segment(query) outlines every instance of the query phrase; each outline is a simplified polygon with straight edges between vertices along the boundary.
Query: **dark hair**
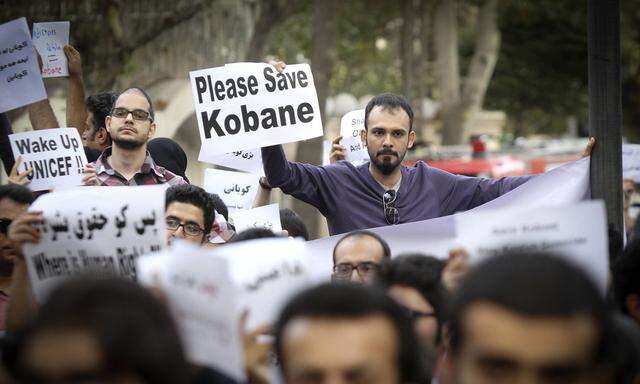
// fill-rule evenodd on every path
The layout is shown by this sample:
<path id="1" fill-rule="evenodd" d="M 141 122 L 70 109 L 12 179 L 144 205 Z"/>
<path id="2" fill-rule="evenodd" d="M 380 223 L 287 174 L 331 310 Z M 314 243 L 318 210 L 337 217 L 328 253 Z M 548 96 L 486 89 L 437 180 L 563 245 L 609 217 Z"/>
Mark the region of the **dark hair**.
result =
<path id="1" fill-rule="evenodd" d="M 389 109 L 394 110 L 401 107 L 408 116 L 410 121 L 409 132 L 413 131 L 413 125 L 414 115 L 411 107 L 408 101 L 401 95 L 390 93 L 384 93 L 374 96 L 367 104 L 365 110 L 365 117 L 364 121 L 365 131 L 368 131 L 368 118 L 372 109 L 377 106 L 381 106 L 383 110 L 388 108 Z"/>
<path id="2" fill-rule="evenodd" d="M 488 302 L 527 317 L 568 317 L 580 314 L 590 315 L 597 324 L 600 339 L 593 357 L 601 358 L 605 357 L 606 343 L 610 328 L 604 300 L 594 284 L 582 271 L 560 258 L 552 254 L 534 253 L 505 254 L 489 259 L 470 271 L 463 281 L 452 299 L 448 325 L 451 349 L 454 354 L 458 352 L 463 344 L 464 334 L 463 320 L 465 313 L 474 303 Z"/>
<path id="3" fill-rule="evenodd" d="M 275 338 L 275 350 L 283 374 L 287 362 L 283 352 L 284 338 L 284 332 L 288 324 L 292 321 L 299 318 L 348 319 L 357 319 L 377 315 L 382 315 L 392 321 L 398 340 L 398 349 L 397 364 L 401 382 L 427 382 L 423 370 L 422 357 L 412 324 L 405 311 L 383 292 L 377 289 L 356 284 L 342 283 L 326 283 L 300 292 L 289 301 L 281 312 L 274 328 Z"/>
<path id="4" fill-rule="evenodd" d="M 26 346 L 41 332 L 69 329 L 87 330 L 98 340 L 104 359 L 105 371 L 113 374 L 132 373 L 139 377 L 146 383 L 183 383 L 189 380 L 189 370 L 176 326 L 167 308 L 163 305 L 146 290 L 132 281 L 113 277 L 85 276 L 68 280 L 60 284 L 51 294 L 39 310 L 31 325 L 25 330 L 24 337 L 17 347 L 18 377 L 26 376 L 30 374 L 24 355 Z"/>
<path id="5" fill-rule="evenodd" d="M 441 339 L 441 328 L 444 323 L 446 315 L 446 303 L 447 293 L 445 288 L 442 283 L 441 276 L 446 264 L 445 262 L 432 256 L 420 254 L 405 254 L 392 259 L 383 265 L 377 277 L 378 282 L 386 289 L 394 285 L 402 285 L 410 287 L 418 291 L 425 300 L 433 307 L 438 324 L 437 339 L 438 343 Z"/>
<path id="6" fill-rule="evenodd" d="M 274 238 L 278 237 L 274 232 L 268 229 L 264 228 L 256 227 L 258 228 L 250 228 L 236 234 L 231 238 L 230 242 L 235 243 L 244 241 L 251 240 L 266 238 Z"/>
<path id="7" fill-rule="evenodd" d="M 149 106 L 149 108 L 148 112 L 152 121 L 156 120 L 155 119 L 155 115 L 151 98 L 150 97 L 142 88 L 136 87 L 129 87 L 121 92 L 114 100 L 113 105 L 115 107 L 116 102 L 120 96 L 126 93 L 137 93 L 145 97 L 148 102 Z"/>
<path id="8" fill-rule="evenodd" d="M 190 204 L 202 209 L 203 213 L 205 235 L 210 233 L 214 223 L 216 206 L 214 201 L 210 194 L 203 189 L 194 185 L 188 184 L 170 186 L 166 192 L 165 208 L 169 206 L 172 202 L 180 202 Z"/>
<path id="9" fill-rule="evenodd" d="M 161 137 L 150 140 L 147 144 L 147 148 L 154 162 L 173 173 L 180 176 L 188 182 L 186 175 L 186 171 L 188 162 L 187 155 L 181 146 L 175 141 L 169 138 Z"/>
<path id="10" fill-rule="evenodd" d="M 336 250 L 341 243 L 345 240 L 352 237 L 363 237 L 367 236 L 372 238 L 376 240 L 381 246 L 383 250 L 383 259 L 388 259 L 391 257 L 391 253 L 390 248 L 387 242 L 381 237 L 375 233 L 367 230 L 357 230 L 359 231 L 354 231 L 347 234 L 340 239 L 338 241 L 335 245 L 333 251 L 333 262 L 335 266 L 336 254 Z"/>
<path id="11" fill-rule="evenodd" d="M 216 210 L 219 214 L 223 216 L 227 222 L 229 221 L 228 210 L 227 206 L 224 202 L 218 195 L 214 193 L 210 193 L 210 195 L 214 201 L 215 202 Z"/>
<path id="12" fill-rule="evenodd" d="M 302 237 L 306 242 L 310 238 L 308 230 L 306 226 L 298 214 L 294 211 L 285 207 L 284 209 L 280 209 L 280 219 L 282 228 L 288 232 L 289 236 L 294 237 Z"/>
<path id="13" fill-rule="evenodd" d="M 116 95 L 114 92 L 102 92 L 87 97 L 85 103 L 87 110 L 93 114 L 93 131 L 96 132 L 101 128 L 105 128 L 105 118 L 111 113 Z"/>
<path id="14" fill-rule="evenodd" d="M 629 314 L 625 301 L 628 295 L 633 294 L 640 295 L 640 239 L 635 239 L 627 245 L 624 251 L 615 261 L 612 267 L 613 287 L 615 298 L 618 305 L 624 314 Z"/>
<path id="15" fill-rule="evenodd" d="M 9 184 L 5 185 L 0 185 L 0 200 L 7 198 L 17 203 L 22 204 L 32 204 L 35 199 L 31 191 L 26 187 L 20 185 L 14 184 Z"/>

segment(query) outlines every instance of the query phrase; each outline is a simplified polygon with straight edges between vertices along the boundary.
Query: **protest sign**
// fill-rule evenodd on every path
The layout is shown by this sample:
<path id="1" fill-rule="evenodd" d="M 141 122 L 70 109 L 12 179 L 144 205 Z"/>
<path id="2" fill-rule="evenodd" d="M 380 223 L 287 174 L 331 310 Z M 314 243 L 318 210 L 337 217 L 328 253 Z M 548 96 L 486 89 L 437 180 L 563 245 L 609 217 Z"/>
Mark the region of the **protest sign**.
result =
<path id="1" fill-rule="evenodd" d="M 290 65 L 280 74 L 272 65 L 257 63 L 253 64 L 244 63 L 189 72 L 202 147 L 199 155 L 204 158 L 210 155 L 222 154 L 234 151 L 246 150 L 314 138 L 323 134 L 319 107 L 311 70 L 308 64 Z"/>
<path id="2" fill-rule="evenodd" d="M 330 153 L 332 146 L 332 142 L 329 140 L 323 140 L 323 148 L 322 165 L 325 166 L 330 164 Z"/>
<path id="3" fill-rule="evenodd" d="M 34 23 L 32 37 L 34 45 L 41 57 L 43 63 L 42 74 L 43 78 L 54 77 L 63 77 L 69 75 L 68 70 L 67 58 L 63 50 L 64 46 L 69 44 L 69 21 L 55 22 Z"/>
<path id="4" fill-rule="evenodd" d="M 299 239 L 281 238 L 269 238 L 228 244 L 214 249 L 215 254 L 226 259 L 228 263 L 231 279 L 240 290 L 239 305 L 240 310 L 249 309 L 249 314 L 247 322 L 247 329 L 254 329 L 263 323 L 273 323 L 282 307 L 291 296 L 310 284 L 305 256 L 306 248 L 305 242 Z"/>
<path id="5" fill-rule="evenodd" d="M 239 209 L 247 209 L 251 208 L 255 199 L 259 185 L 259 176 L 254 174 L 213 169 L 206 169 L 204 177 L 204 188 L 207 192 L 217 194 L 225 203 L 230 210 Z"/>
<path id="6" fill-rule="evenodd" d="M 561 207 L 534 208 L 513 207 L 501 209 L 476 211 L 455 217 L 458 242 L 464 245 L 470 255 L 472 261 L 477 261 L 503 253 L 531 252 L 550 252 L 566 257 L 568 261 L 585 270 L 592 278 L 602 292 L 606 291 L 608 272 L 608 239 L 604 205 L 602 201 L 587 201 Z"/>
<path id="7" fill-rule="evenodd" d="M 163 253 L 149 255 L 138 259 L 137 264 L 141 279 L 144 283 L 161 289 L 178 326 L 188 359 L 195 364 L 212 367 L 240 382 L 244 382 L 244 360 L 239 322 L 238 290 L 230 279 L 227 261 L 223 258 L 212 256 L 211 252 L 183 241 L 177 241 L 170 249 Z"/>
<path id="8" fill-rule="evenodd" d="M 526 207 L 530 209 L 549 207 L 559 207 L 576 203 L 589 197 L 589 158 L 584 158 L 575 162 L 569 163 L 533 178 L 524 184 L 512 191 L 470 211 L 460 214 L 465 215 L 481 211 L 504 207 Z M 445 259 L 452 248 L 465 245 L 462 239 L 456 237 L 456 232 L 454 216 L 446 216 L 439 218 L 403 224 L 368 229 L 387 240 L 393 256 L 405 253 L 424 253 Z M 312 279 L 318 282 L 330 279 L 332 264 L 332 250 L 339 239 L 344 235 L 342 234 L 307 242 L 307 258 Z"/>
<path id="9" fill-rule="evenodd" d="M 0 113 L 27 105 L 48 98 L 37 62 L 36 52 L 33 46 L 26 21 L 24 17 L 0 25 Z"/>
<path id="10" fill-rule="evenodd" d="M 23 172 L 30 168 L 34 171 L 28 176 L 31 181 L 27 186 L 34 191 L 47 190 L 52 188 L 82 185 L 83 167 L 87 162 L 82 141 L 77 130 L 73 128 L 57 128 L 43 130 L 23 132 L 9 135 L 14 158 L 21 157 L 21 164 L 18 171 Z"/>
<path id="11" fill-rule="evenodd" d="M 357 166 L 366 162 L 370 160 L 366 145 L 361 141 L 360 137 L 346 137 L 341 140 L 341 144 L 344 148 L 345 160 Z"/>
<path id="12" fill-rule="evenodd" d="M 235 169 L 262 176 L 264 176 L 264 172 L 261 154 L 261 149 L 257 149 L 236 151 L 220 155 L 210 155 L 201 153 L 199 160 L 217 165 Z"/>
<path id="13" fill-rule="evenodd" d="M 238 233 L 250 228 L 264 228 L 272 231 L 279 235 L 282 231 L 279 208 L 279 204 L 272 204 L 256 208 L 236 211 L 230 214 L 235 228 Z"/>
<path id="14" fill-rule="evenodd" d="M 340 134 L 343 138 L 354 137 L 360 137 L 361 133 L 365 128 L 364 123 L 365 116 L 365 112 L 364 108 L 359 110 L 355 110 L 347 113 L 342 117 L 340 127 Z"/>
<path id="15" fill-rule="evenodd" d="M 164 207 L 166 186 L 137 186 L 124 188 L 102 187 L 82 187 L 41 195 L 30 207 L 30 211 L 42 211 L 43 222 L 37 226 L 42 236 L 38 244 L 26 243 L 23 249 L 35 295 L 40 301 L 53 286 L 65 277 L 89 270 L 112 273 L 125 276 L 136 276 L 135 260 L 139 255 L 160 250 L 166 245 L 166 229 L 164 223 Z"/>
<path id="16" fill-rule="evenodd" d="M 632 179 L 636 183 L 640 183 L 640 145 L 636 144 L 623 144 L 622 149 L 622 168 L 623 178 L 628 179 Z"/>

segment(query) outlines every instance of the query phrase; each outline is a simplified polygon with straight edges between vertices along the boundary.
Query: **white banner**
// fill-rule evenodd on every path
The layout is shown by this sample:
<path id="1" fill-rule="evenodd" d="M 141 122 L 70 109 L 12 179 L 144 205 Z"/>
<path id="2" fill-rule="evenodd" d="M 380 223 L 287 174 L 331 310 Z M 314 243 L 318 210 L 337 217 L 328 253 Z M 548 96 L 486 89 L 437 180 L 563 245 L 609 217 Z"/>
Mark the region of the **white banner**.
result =
<path id="1" fill-rule="evenodd" d="M 30 168 L 33 170 L 29 177 L 31 181 L 27 186 L 34 191 L 46 190 L 61 187 L 68 187 L 82 185 L 82 170 L 87 161 L 82 141 L 76 128 L 56 128 L 43 130 L 23 132 L 9 135 L 12 149 L 15 158 L 21 155 L 21 164 L 18 171 L 23 172 Z"/>
<path id="2" fill-rule="evenodd" d="M 68 21 L 56 22 L 33 23 L 33 43 L 40 55 L 43 62 L 42 75 L 44 78 L 53 77 L 64 77 L 69 75 L 68 70 L 67 58 L 63 50 L 64 46 L 69 44 L 69 32 L 70 24 Z"/>
<path id="3" fill-rule="evenodd" d="M 23 17 L 0 25 L 0 113 L 27 105 L 47 98 L 46 92 L 37 61 L 36 52 L 33 46 L 26 19 Z"/>
<path id="4" fill-rule="evenodd" d="M 202 145 L 199 158 L 205 158 L 211 155 L 224 154 L 233 151 L 248 150 L 266 146 L 298 141 L 317 137 L 323 134 L 319 107 L 311 70 L 308 64 L 288 65 L 281 74 L 271 65 L 260 63 L 242 63 L 233 65 L 193 71 L 190 74 L 193 96 Z"/>
<path id="5" fill-rule="evenodd" d="M 213 169 L 205 169 L 203 188 L 208 192 L 217 194 L 225 203 L 230 210 L 239 209 L 251 209 L 259 187 L 259 176 L 254 174 Z"/>
<path id="6" fill-rule="evenodd" d="M 237 233 L 253 228 L 264 228 L 272 231 L 276 234 L 280 234 L 282 230 L 280 218 L 280 214 L 279 205 L 277 203 L 250 209 L 233 211 L 230 215 Z"/>
<path id="7" fill-rule="evenodd" d="M 264 176 L 264 171 L 261 154 L 261 149 L 253 149 L 251 150 L 245 150 L 237 151 L 220 155 L 214 155 L 210 156 L 206 154 L 201 153 L 202 157 L 199 157 L 199 161 L 201 161 L 238 170 L 243 171 L 261 176 Z"/>
<path id="8" fill-rule="evenodd" d="M 195 364 L 212 367 L 240 382 L 244 382 L 244 352 L 242 348 L 241 330 L 239 326 L 238 289 L 230 279 L 227 261 L 223 258 L 212 256 L 210 251 L 183 241 L 176 241 L 174 245 L 166 252 L 146 256 L 138 259 L 137 264 L 141 283 L 161 288 L 178 326 L 189 361 Z"/>
<path id="9" fill-rule="evenodd" d="M 623 144 L 622 149 L 622 168 L 623 178 L 628 179 L 632 179 L 636 183 L 640 183 L 640 145 L 636 144 Z"/>
<path id="10" fill-rule="evenodd" d="M 165 247 L 166 231 L 164 222 L 165 186 L 137 186 L 124 188 L 104 187 L 81 187 L 42 195 L 30 206 L 30 211 L 43 211 L 43 222 L 39 227 L 41 238 L 38 244 L 26 243 L 23 248 L 34 292 L 39 302 L 53 286 L 66 277 L 86 270 L 97 270 L 127 276 L 136 276 L 135 260 L 139 255 L 160 250 Z"/>

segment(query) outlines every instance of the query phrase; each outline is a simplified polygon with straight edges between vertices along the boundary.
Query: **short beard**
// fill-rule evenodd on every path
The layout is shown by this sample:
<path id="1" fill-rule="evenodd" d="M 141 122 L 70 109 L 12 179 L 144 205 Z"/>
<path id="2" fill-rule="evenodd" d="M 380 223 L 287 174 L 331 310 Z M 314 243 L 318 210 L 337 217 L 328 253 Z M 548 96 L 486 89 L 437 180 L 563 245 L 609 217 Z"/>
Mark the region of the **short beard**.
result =
<path id="1" fill-rule="evenodd" d="M 398 160 L 394 162 L 390 160 L 379 161 L 377 155 L 380 153 L 371 153 L 369 150 L 369 155 L 371 163 L 378 170 L 384 175 L 387 176 L 393 173 L 398 167 L 401 163 L 405 155 L 400 156 L 400 153 L 396 152 Z"/>
<path id="2" fill-rule="evenodd" d="M 137 149 L 141 147 L 146 143 L 145 141 L 129 140 L 124 140 L 117 138 L 112 138 L 112 142 L 114 146 L 116 146 L 121 149 L 128 150 L 133 150 Z"/>

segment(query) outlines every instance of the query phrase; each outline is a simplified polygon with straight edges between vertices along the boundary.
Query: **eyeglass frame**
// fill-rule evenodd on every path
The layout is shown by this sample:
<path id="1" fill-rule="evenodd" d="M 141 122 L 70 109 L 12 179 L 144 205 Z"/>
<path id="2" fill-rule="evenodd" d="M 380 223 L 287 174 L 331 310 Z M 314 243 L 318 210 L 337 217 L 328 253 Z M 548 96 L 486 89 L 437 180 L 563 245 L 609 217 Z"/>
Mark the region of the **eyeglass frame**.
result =
<path id="1" fill-rule="evenodd" d="M 132 110 L 122 107 L 114 107 L 110 112 L 110 116 L 113 117 L 122 119 L 126 119 L 130 113 L 132 116 L 133 120 L 142 122 L 148 120 L 153 123 L 153 119 L 151 116 L 150 112 L 139 108 Z M 146 116 L 145 118 L 138 118 L 137 119 L 133 112 L 137 112 L 139 111 L 143 112 L 147 115 Z M 117 110 L 122 110 L 127 112 L 127 114 L 123 116 L 117 116 L 113 114 Z"/>
<path id="2" fill-rule="evenodd" d="M 437 320 L 437 314 L 434 312 L 425 312 L 413 310 L 405 306 L 402 306 L 405 311 L 411 320 L 415 321 L 422 318 L 433 318 Z"/>
<path id="3" fill-rule="evenodd" d="M 175 233 L 182 226 L 184 234 L 191 237 L 195 237 L 203 235 L 205 233 L 205 229 L 201 227 L 196 223 L 192 222 L 183 222 L 177 218 L 173 217 L 174 216 L 170 216 L 165 218 L 165 224 L 167 229 L 171 230 Z M 192 225 L 199 229 L 199 233 L 195 234 L 192 234 L 188 233 L 187 229 L 187 225 Z M 178 224 L 175 228 L 171 228 L 167 222 L 169 220 L 175 220 Z"/>
<path id="4" fill-rule="evenodd" d="M 390 225 L 395 225 L 399 223 L 399 210 L 391 204 L 396 203 L 397 197 L 397 193 L 394 189 L 390 189 L 386 190 L 382 196 L 383 208 L 383 212 L 385 217 L 385 221 Z M 387 198 L 386 196 L 390 195 L 393 197 Z M 391 215 L 394 219 L 388 219 Z"/>
<path id="5" fill-rule="evenodd" d="M 347 280 L 352 275 L 354 270 L 356 270 L 358 274 L 361 278 L 365 278 L 370 276 L 371 272 L 366 273 L 362 273 L 359 268 L 361 266 L 370 266 L 373 273 L 377 273 L 380 269 L 380 265 L 378 263 L 367 261 L 368 262 L 352 263 L 339 263 L 334 265 L 332 269 L 332 275 L 336 278 L 342 280 Z M 342 275 L 338 273 L 336 269 L 341 266 L 349 266 L 350 270 L 348 274 Z"/>

